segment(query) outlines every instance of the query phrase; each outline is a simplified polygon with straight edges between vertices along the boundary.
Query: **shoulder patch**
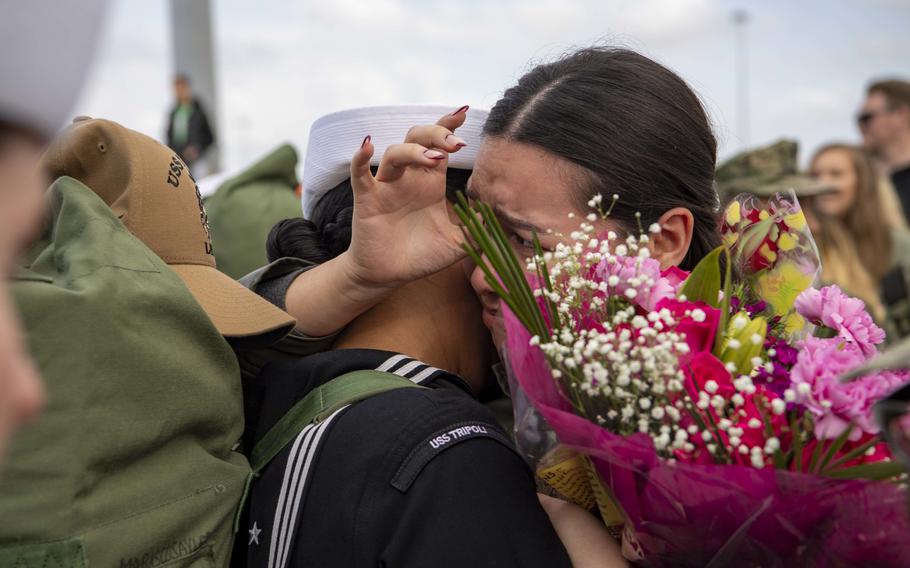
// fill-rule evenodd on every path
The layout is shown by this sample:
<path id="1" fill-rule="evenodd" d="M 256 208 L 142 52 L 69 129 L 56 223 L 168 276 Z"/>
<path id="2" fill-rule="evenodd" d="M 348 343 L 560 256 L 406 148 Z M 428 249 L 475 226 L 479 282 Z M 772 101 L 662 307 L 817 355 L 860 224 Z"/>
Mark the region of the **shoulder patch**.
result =
<path id="1" fill-rule="evenodd" d="M 462 442 L 477 438 L 488 438 L 500 443 L 514 451 L 513 444 L 498 427 L 485 422 L 470 421 L 457 423 L 442 429 L 432 434 L 416 446 L 404 460 L 391 481 L 391 485 L 403 493 L 407 491 L 427 464 L 438 455 L 447 449 Z"/>

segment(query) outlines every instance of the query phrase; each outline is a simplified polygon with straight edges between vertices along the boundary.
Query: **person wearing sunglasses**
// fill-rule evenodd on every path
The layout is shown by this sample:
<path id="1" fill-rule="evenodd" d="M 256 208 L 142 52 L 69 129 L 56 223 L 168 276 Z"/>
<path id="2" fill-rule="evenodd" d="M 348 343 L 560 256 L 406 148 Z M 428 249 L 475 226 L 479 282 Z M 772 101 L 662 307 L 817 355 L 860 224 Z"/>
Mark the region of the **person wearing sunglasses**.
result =
<path id="1" fill-rule="evenodd" d="M 860 111 L 857 116 L 857 123 L 863 138 L 865 147 L 877 157 L 881 166 L 890 177 L 900 199 L 905 217 L 910 218 L 910 81 L 896 79 L 876 81 L 867 88 L 866 98 Z"/>

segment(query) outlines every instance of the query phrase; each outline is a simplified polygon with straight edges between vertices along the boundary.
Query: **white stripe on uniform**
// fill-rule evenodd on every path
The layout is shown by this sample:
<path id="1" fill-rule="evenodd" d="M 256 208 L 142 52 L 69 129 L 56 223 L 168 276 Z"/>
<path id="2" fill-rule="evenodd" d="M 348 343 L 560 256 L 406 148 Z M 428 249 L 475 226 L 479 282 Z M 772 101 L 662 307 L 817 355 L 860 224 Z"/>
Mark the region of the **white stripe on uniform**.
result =
<path id="1" fill-rule="evenodd" d="M 428 367 L 422 371 L 409 379 L 416 384 L 422 384 L 423 381 L 427 379 L 435 373 L 439 371 L 439 369 L 432 367 Z"/>
<path id="2" fill-rule="evenodd" d="M 382 372 L 387 372 L 398 363 L 407 358 L 405 355 L 400 355 L 400 354 L 391 357 L 387 360 L 381 365 L 374 370 Z"/>
<path id="3" fill-rule="evenodd" d="M 304 451 L 304 460 L 297 485 L 292 490 L 293 504 L 290 510 L 291 514 L 280 529 L 283 534 L 279 541 L 277 553 L 278 560 L 276 564 L 277 568 L 282 568 L 286 566 L 295 529 L 301 499 L 304 494 L 308 480 L 311 466 L 320 441 L 325 431 L 336 416 L 351 405 L 347 405 L 337 410 L 317 426 L 312 441 Z"/>
<path id="4" fill-rule="evenodd" d="M 268 568 L 275 568 L 277 557 L 276 559 L 275 552 L 279 545 L 278 539 L 281 525 L 282 526 L 285 515 L 289 485 L 296 483 L 297 477 L 297 470 L 295 466 L 298 460 L 299 452 L 301 445 L 308 445 L 315 424 L 309 424 L 300 433 L 295 440 L 288 458 L 272 525 L 270 541 L 269 559 Z M 291 481 L 291 475 L 293 471 L 294 477 Z"/>
<path id="5" fill-rule="evenodd" d="M 414 360 L 398 369 L 394 371 L 394 375 L 395 374 L 402 377 L 407 377 L 409 373 L 413 371 L 419 367 L 426 366 L 426 364 L 419 361 Z"/>

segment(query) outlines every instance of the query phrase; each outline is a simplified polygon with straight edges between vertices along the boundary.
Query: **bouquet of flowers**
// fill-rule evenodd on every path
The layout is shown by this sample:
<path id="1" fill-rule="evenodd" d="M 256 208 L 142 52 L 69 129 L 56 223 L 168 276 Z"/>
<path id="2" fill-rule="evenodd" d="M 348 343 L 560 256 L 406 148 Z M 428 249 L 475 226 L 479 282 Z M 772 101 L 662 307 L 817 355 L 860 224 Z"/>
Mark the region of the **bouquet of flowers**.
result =
<path id="1" fill-rule="evenodd" d="M 843 384 L 839 377 L 874 358 L 885 336 L 859 302 L 835 287 L 811 288 L 818 271 L 817 251 L 795 196 L 779 195 L 766 204 L 742 197 L 727 208 L 722 229 L 724 244 L 702 260 L 690 274 L 675 268 L 664 270 L 650 256 L 649 237 L 661 227 L 639 228 L 639 235 L 597 234 L 594 225 L 610 217 L 599 195 L 589 202 L 592 212 L 554 251 L 543 251 L 535 236 L 536 255 L 522 262 L 516 258 L 490 208 L 461 199 L 457 210 L 468 238 L 466 248 L 505 304 L 506 354 L 516 409 L 516 440 L 542 479 L 564 496 L 598 511 L 607 524 L 621 528 L 625 555 L 653 566 L 905 565 L 910 555 L 910 523 L 907 519 L 904 469 L 892 459 L 871 413 L 873 404 L 910 380 L 910 373 L 883 371 Z"/>

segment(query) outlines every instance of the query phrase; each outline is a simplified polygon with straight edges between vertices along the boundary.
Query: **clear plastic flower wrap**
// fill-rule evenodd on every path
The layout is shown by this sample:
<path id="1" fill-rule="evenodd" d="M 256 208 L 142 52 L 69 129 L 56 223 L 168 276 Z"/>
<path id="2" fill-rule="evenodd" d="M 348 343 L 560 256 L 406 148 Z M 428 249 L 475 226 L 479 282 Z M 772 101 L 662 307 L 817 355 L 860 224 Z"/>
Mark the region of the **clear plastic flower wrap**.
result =
<path id="1" fill-rule="evenodd" d="M 820 566 L 907 566 L 910 556 L 910 523 L 907 516 L 906 491 L 893 482 L 858 479 L 848 480 L 746 465 L 670 463 L 658 457 L 650 438 L 646 434 L 617 435 L 575 414 L 562 396 L 552 388 L 553 382 L 540 350 L 527 346 L 531 335 L 507 312 L 508 352 L 519 395 L 530 401 L 565 446 L 589 458 L 601 480 L 610 489 L 629 522 L 624 549 L 637 548 L 641 565 L 685 567 L 726 566 Z"/>
<path id="2" fill-rule="evenodd" d="M 480 214 L 463 200 L 459 212 L 473 241 L 467 248 L 503 301 L 507 366 L 513 396 L 518 447 L 542 481 L 570 500 L 598 510 L 607 526 L 622 526 L 625 556 L 653 566 L 902 566 L 910 556 L 910 523 L 905 505 L 907 473 L 892 457 L 871 412 L 875 403 L 910 381 L 910 371 L 881 371 L 846 384 L 839 378 L 873 359 L 885 337 L 861 303 L 835 287 L 811 288 L 819 269 L 817 250 L 796 198 L 779 194 L 763 204 L 746 197 L 732 203 L 724 216 L 724 245 L 711 252 L 689 273 L 673 268 L 663 270 L 650 253 L 650 236 L 661 232 L 661 226 L 640 227 L 638 236 L 596 229 L 610 214 L 596 197 L 588 204 L 596 210 L 551 251 L 544 251 L 535 239 L 536 255 L 522 264 L 515 257 L 491 209 L 480 203 Z"/>

